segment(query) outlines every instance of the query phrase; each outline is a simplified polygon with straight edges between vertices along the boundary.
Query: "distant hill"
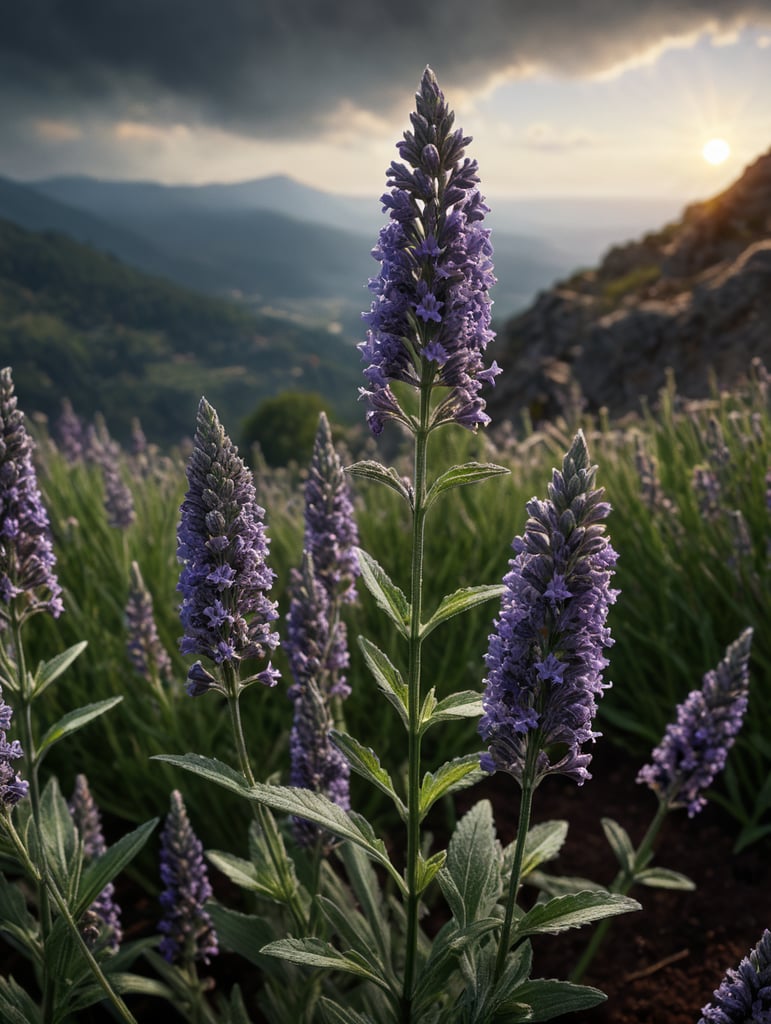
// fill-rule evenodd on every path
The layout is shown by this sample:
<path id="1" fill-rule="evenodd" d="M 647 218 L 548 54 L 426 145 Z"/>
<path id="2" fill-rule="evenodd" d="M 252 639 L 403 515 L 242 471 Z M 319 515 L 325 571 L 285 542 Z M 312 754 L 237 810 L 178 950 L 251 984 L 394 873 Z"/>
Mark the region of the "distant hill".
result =
<path id="1" fill-rule="evenodd" d="M 508 321 L 498 335 L 494 356 L 503 369 L 488 404 L 492 416 L 517 421 L 525 408 L 535 420 L 554 417 L 580 392 L 591 411 L 605 406 L 613 416 L 639 410 L 641 397 L 654 403 L 671 367 L 681 394 L 696 398 L 708 395 L 712 371 L 723 388 L 745 379 L 752 359 L 757 356 L 771 365 L 771 151 L 750 165 L 733 185 L 712 199 L 688 206 L 679 219 L 628 244 L 613 247 L 595 269 L 578 272 L 540 294 L 527 310 Z"/>
<path id="2" fill-rule="evenodd" d="M 349 331 L 361 335 L 360 312 L 369 302 L 365 284 L 378 268 L 369 255 L 385 218 L 377 196 L 366 198 L 341 196 L 312 188 L 283 175 L 237 183 L 196 186 L 168 186 L 147 182 L 107 182 L 85 177 L 64 177 L 35 182 L 35 191 L 140 236 L 156 251 L 162 252 L 172 267 L 169 275 L 185 283 L 219 292 L 236 291 L 256 305 L 267 304 L 313 316 L 331 308 Z M 493 295 L 495 317 L 503 317 L 525 307 L 535 293 L 575 266 L 576 256 L 566 234 L 563 247 L 556 247 L 536 232 L 516 231 L 508 204 L 502 204 L 497 217 L 499 225 L 493 236 L 497 282 Z M 548 218 L 549 211 L 542 208 L 540 216 Z"/>
<path id="3" fill-rule="evenodd" d="M 53 420 L 59 415 L 61 398 L 67 395 L 80 415 L 89 418 L 100 409 L 117 437 L 127 437 L 132 416 L 139 416 L 150 440 L 164 444 L 175 443 L 192 432 L 197 401 L 202 393 L 221 410 L 222 418 L 237 437 L 241 420 L 265 398 L 289 389 L 320 392 L 328 401 L 331 414 L 344 419 L 355 413 L 361 363 L 351 341 L 327 330 L 307 328 L 284 318 L 253 314 L 242 305 L 195 293 L 127 266 L 114 258 L 59 234 L 30 232 L 0 219 L 0 365 L 12 365 L 20 404 L 27 412 L 40 411 Z"/>

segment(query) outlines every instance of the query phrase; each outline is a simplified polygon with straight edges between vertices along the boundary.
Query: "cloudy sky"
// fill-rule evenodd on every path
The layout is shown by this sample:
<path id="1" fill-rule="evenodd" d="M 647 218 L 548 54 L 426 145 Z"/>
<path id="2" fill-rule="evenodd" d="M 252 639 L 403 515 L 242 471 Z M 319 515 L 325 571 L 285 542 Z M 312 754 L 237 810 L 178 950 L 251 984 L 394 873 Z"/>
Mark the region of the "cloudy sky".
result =
<path id="1" fill-rule="evenodd" d="M 703 197 L 730 183 L 746 163 L 771 148 L 771 0 L 443 0 L 439 2 L 351 0 L 6 0 L 0 11 L 0 174 L 27 181 L 65 172 L 186 183 L 243 180 L 282 172 L 331 192 L 380 193 L 397 138 L 406 126 L 423 67 L 430 63 L 472 144 L 487 195 L 586 195 Z M 701 148 L 713 136 L 727 140 L 731 156 L 716 167 L 703 160 Z"/>

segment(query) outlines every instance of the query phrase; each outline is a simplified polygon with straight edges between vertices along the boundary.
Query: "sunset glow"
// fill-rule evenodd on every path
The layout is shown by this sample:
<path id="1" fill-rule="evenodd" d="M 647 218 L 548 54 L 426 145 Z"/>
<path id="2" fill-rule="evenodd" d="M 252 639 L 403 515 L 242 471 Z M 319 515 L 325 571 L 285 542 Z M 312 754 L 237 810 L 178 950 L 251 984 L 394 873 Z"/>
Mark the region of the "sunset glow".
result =
<path id="1" fill-rule="evenodd" d="M 730 155 L 731 151 L 730 147 L 727 141 L 721 138 L 714 138 L 705 143 L 702 149 L 702 155 L 707 162 L 713 165 L 719 165 L 725 162 Z"/>

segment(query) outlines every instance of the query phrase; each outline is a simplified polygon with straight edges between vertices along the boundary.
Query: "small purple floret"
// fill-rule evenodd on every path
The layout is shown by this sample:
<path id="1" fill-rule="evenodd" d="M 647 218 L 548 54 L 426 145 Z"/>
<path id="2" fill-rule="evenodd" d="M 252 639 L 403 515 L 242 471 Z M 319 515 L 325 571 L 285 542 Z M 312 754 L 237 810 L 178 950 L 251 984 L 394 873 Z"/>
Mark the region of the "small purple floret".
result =
<path id="1" fill-rule="evenodd" d="M 164 888 L 160 896 L 163 915 L 158 927 L 161 934 L 160 951 L 168 962 L 187 965 L 200 961 L 207 965 L 212 957 L 218 953 L 218 942 L 210 916 L 203 908 L 212 895 L 212 891 L 203 857 L 202 845 L 194 833 L 180 792 L 175 790 L 171 795 L 171 805 L 161 835 L 160 872 Z"/>
<path id="2" fill-rule="evenodd" d="M 43 504 L 32 460 L 33 442 L 26 429 L 22 412 L 18 410 L 10 368 L 0 369 L 0 631 L 12 614 L 12 603 L 19 620 L 41 611 L 49 611 L 56 619 L 62 612 L 61 588 L 54 572 L 55 561 L 48 516 Z"/>
<path id="3" fill-rule="evenodd" d="M 581 784 L 590 776 L 587 769 L 592 757 L 581 748 L 600 734 L 592 729 L 597 700 L 609 685 L 601 680 L 607 661 L 602 650 L 613 643 L 605 623 L 608 611 L 618 592 L 609 587 L 616 556 L 602 525 L 610 510 L 601 489 L 592 489 L 596 467 L 590 467 L 584 436 L 579 431 L 560 471 L 554 471 L 547 501 L 532 499 L 527 505 L 529 516 L 524 535 L 513 540 L 515 555 L 504 578 L 505 593 L 486 657 L 488 672 L 479 732 L 490 748 L 480 761 L 485 771 L 507 771 L 522 784 L 525 772 L 532 772 L 534 785 L 547 773 L 562 773 Z"/>
<path id="4" fill-rule="evenodd" d="M 369 405 L 367 420 L 374 434 L 380 434 L 386 419 L 405 419 L 389 383 L 401 380 L 418 389 L 429 372 L 434 384 L 448 388 L 448 396 L 441 404 L 437 422 L 455 421 L 472 430 L 489 422 L 479 391 L 483 384 L 493 384 L 495 374 L 484 369 L 483 353 L 492 339 L 489 290 L 495 282 L 489 231 L 480 225 L 488 208 L 478 191 L 477 162 L 464 157 L 465 147 L 471 140 L 454 127 L 454 118 L 429 67 L 423 74 L 415 112 L 411 117 L 413 131 L 406 131 L 397 148 L 404 163 L 393 161 L 387 172 L 391 189 L 381 199 L 390 216 L 371 255 L 381 264 L 380 274 L 368 283 L 374 297 L 369 312 L 362 315 L 368 326 L 367 341 L 360 345 L 368 386 L 361 390 Z M 437 364 L 429 370 L 425 360 Z"/>
<path id="5" fill-rule="evenodd" d="M 725 765 L 728 754 L 742 725 L 748 702 L 749 676 L 749 660 L 753 631 L 747 628 L 728 649 L 718 666 L 704 675 L 701 689 L 692 691 L 677 709 L 676 721 L 668 725 L 661 743 L 652 752 L 652 762 L 639 771 L 637 781 L 646 784 L 670 807 L 686 807 L 690 818 L 699 812 L 707 802 L 702 794 Z"/>
<path id="6" fill-rule="evenodd" d="M 703 1008 L 698 1024 L 767 1024 L 771 1024 L 771 931 L 766 929 L 758 943 L 740 963 L 737 969 L 729 969 L 719 987 L 714 993 L 714 1001 Z"/>
<path id="7" fill-rule="evenodd" d="M 277 617 L 277 605 L 266 598 L 276 574 L 266 565 L 269 543 L 263 521 L 264 511 L 257 503 L 253 479 L 210 405 L 201 398 L 193 449 L 187 468 L 189 488 L 181 508 L 177 554 L 182 566 L 178 588 L 182 595 L 180 614 L 184 632 L 179 645 L 182 653 L 202 655 L 217 664 L 240 662 L 246 659 L 261 658 L 278 646 L 279 636 L 269 626 Z M 189 675 L 189 692 L 203 693 L 201 672 L 194 679 Z"/>

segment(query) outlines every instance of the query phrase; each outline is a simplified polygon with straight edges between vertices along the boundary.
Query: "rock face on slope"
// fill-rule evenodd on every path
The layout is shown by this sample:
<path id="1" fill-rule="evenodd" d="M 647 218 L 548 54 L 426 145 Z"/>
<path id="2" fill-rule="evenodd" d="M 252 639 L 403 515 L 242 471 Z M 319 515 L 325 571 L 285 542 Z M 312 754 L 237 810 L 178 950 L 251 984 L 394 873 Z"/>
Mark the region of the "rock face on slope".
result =
<path id="1" fill-rule="evenodd" d="M 715 198 L 687 207 L 681 220 L 632 243 L 610 249 L 598 268 L 581 272 L 540 295 L 528 310 L 507 322 L 497 337 L 495 357 L 504 370 L 487 402 L 493 420 L 518 420 L 524 408 L 536 422 L 558 414 L 580 392 L 590 412 L 605 406 L 614 417 L 639 409 L 643 397 L 654 405 L 669 368 L 673 369 L 679 393 L 696 398 L 709 394 L 711 373 L 724 388 L 745 379 L 751 360 L 757 356 L 771 363 L 771 151 L 749 166 L 737 182 Z"/>

